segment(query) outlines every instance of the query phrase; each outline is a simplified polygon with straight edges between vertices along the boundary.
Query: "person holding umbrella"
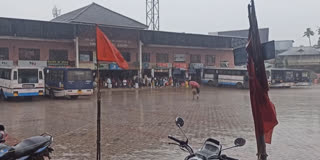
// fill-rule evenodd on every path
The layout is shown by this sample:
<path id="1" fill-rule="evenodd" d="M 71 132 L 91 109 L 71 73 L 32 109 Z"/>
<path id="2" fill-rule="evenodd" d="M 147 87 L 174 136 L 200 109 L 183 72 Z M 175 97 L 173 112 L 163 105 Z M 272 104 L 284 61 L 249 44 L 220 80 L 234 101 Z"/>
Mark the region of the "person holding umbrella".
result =
<path id="1" fill-rule="evenodd" d="M 189 84 L 191 86 L 193 95 L 193 99 L 194 101 L 196 95 L 197 99 L 199 99 L 200 87 L 199 83 L 198 83 L 195 81 L 190 81 Z"/>

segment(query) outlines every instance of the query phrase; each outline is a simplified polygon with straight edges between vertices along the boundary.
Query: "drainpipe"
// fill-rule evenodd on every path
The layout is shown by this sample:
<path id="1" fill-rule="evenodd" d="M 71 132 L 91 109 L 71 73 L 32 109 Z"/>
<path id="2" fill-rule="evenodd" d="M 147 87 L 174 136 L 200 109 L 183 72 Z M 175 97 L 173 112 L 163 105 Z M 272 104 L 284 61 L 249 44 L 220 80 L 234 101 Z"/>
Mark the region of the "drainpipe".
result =
<path id="1" fill-rule="evenodd" d="M 79 68 L 79 37 L 76 37 L 75 40 L 75 44 L 76 58 L 76 68 Z"/>
<path id="2" fill-rule="evenodd" d="M 139 42 L 139 77 L 141 80 L 142 76 L 142 70 L 143 66 L 141 65 L 143 65 L 142 62 L 142 48 L 143 44 L 140 40 Z"/>

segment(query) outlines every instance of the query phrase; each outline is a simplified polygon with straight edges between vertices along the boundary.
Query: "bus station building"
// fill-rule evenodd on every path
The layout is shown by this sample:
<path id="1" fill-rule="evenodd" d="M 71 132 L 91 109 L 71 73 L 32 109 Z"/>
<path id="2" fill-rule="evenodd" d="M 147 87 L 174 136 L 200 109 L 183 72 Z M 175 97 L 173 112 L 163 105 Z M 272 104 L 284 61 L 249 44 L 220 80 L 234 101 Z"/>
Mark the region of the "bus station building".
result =
<path id="1" fill-rule="evenodd" d="M 4 18 L 0 18 L 0 61 L 12 61 L 16 65 L 21 61 L 46 61 L 48 67 L 70 67 L 89 68 L 93 70 L 97 69 L 95 34 L 95 25 L 98 24 L 100 28 L 108 37 L 119 50 L 129 65 L 129 71 L 122 71 L 115 63 L 109 62 L 101 62 L 99 68 L 108 75 L 113 74 L 118 76 L 122 73 L 142 76 L 146 75 L 151 76 L 171 76 L 177 70 L 181 70 L 186 73 L 199 75 L 200 70 L 205 67 L 234 67 L 233 48 L 244 45 L 248 40 L 245 38 L 195 34 L 147 30 L 147 26 L 139 22 L 110 10 L 93 2 L 92 4 L 62 15 L 50 21 L 41 21 L 22 19 Z"/>

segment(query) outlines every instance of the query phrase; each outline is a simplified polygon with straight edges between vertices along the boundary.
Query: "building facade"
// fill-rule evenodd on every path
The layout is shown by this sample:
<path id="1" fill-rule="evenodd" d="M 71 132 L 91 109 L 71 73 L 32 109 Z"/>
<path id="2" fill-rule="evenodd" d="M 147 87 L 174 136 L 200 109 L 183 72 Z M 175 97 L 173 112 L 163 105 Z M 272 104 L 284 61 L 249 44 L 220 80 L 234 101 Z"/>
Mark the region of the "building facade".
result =
<path id="1" fill-rule="evenodd" d="M 308 69 L 313 71 L 317 73 L 320 73 L 320 51 L 314 48 L 310 47 L 292 47 L 292 48 L 278 55 L 277 64 L 278 67 L 291 68 L 304 69 Z"/>
<path id="2" fill-rule="evenodd" d="M 150 76 L 172 76 L 175 69 L 183 70 L 184 73 L 197 74 L 204 67 L 234 67 L 233 48 L 246 43 L 246 39 L 242 38 L 215 36 L 155 31 L 150 31 L 144 30 L 144 25 L 121 15 L 119 19 L 111 22 L 117 22 L 116 26 L 109 26 L 105 23 L 98 23 L 100 28 L 108 37 L 119 50 L 130 66 L 128 71 L 121 70 L 117 65 L 112 62 L 101 62 L 99 67 L 106 76 L 116 76 L 120 77 L 138 75 L 141 77 L 145 75 Z M 112 12 L 96 4 L 92 4 L 81 9 L 62 15 L 67 17 L 61 19 L 65 20 L 78 14 L 86 17 L 78 17 L 78 22 L 70 21 L 60 22 L 59 18 L 50 22 L 46 21 L 39 21 L 20 19 L 0 18 L 0 60 L 8 60 L 17 65 L 19 61 L 46 61 L 48 67 L 72 67 L 89 68 L 94 70 L 97 68 L 95 34 L 95 25 L 88 22 L 83 22 L 83 19 L 97 14 L 95 10 L 102 14 L 111 14 Z"/>

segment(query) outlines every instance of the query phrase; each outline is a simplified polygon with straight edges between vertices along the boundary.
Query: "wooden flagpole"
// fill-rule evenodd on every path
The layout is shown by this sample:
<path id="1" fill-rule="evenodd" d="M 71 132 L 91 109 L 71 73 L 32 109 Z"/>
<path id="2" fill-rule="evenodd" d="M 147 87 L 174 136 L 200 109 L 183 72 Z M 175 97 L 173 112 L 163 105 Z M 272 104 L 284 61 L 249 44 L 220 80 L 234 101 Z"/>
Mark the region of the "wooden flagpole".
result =
<path id="1" fill-rule="evenodd" d="M 260 127 L 263 127 L 263 123 L 261 119 L 259 121 L 255 120 L 255 130 L 257 146 L 257 156 L 258 160 L 267 160 L 266 144 L 265 142 L 263 129 Z M 251 0 L 251 5 L 248 5 L 249 20 L 250 26 L 250 30 L 254 29 L 252 28 L 257 28 L 258 32 L 254 34 L 259 34 L 259 30 L 258 29 L 256 15 L 255 9 L 255 5 L 254 0 Z M 257 47 L 256 40 L 256 39 L 251 40 L 252 42 L 250 43 L 254 43 L 253 47 Z M 260 118 L 261 116 L 261 112 L 258 111 L 254 114 Z M 255 52 L 256 51 L 260 48 L 254 48 Z M 252 32 L 251 30 L 250 32 Z M 257 65 L 256 63 L 255 65 Z M 255 103 L 254 105 L 256 105 Z"/>

